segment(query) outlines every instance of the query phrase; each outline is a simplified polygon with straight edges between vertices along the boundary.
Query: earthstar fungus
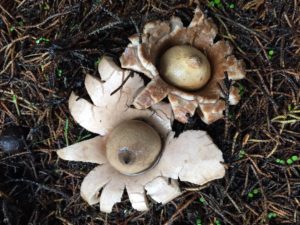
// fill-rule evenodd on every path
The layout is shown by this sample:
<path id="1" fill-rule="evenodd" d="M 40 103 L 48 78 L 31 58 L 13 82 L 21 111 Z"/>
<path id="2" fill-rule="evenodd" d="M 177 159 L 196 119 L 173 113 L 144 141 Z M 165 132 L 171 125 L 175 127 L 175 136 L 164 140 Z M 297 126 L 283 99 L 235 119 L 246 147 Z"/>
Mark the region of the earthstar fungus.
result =
<path id="1" fill-rule="evenodd" d="M 245 75 L 244 65 L 241 60 L 237 60 L 232 54 L 232 47 L 228 42 L 222 40 L 214 42 L 217 32 L 216 26 L 210 18 L 206 18 L 200 9 L 196 7 L 194 17 L 188 27 L 184 27 L 180 18 L 176 17 L 172 17 L 169 21 L 154 21 L 146 24 L 141 35 L 141 44 L 138 35 L 134 35 L 129 38 L 131 42 L 125 50 L 120 59 L 122 67 L 140 72 L 152 80 L 136 97 L 132 105 L 139 109 L 144 109 L 163 100 L 167 96 L 172 108 L 175 118 L 182 123 L 188 122 L 188 116 L 193 116 L 197 108 L 200 115 L 203 121 L 209 124 L 223 117 L 223 112 L 225 108 L 224 94 L 220 88 L 227 72 L 229 79 L 234 80 L 244 79 Z M 229 104 L 237 104 L 240 98 L 237 87 L 232 86 L 229 92 Z"/>
<path id="2" fill-rule="evenodd" d="M 172 118 L 172 113 L 168 104 L 162 103 L 156 104 L 145 110 L 141 110 L 130 107 L 134 98 L 143 86 L 143 81 L 136 73 L 128 78 L 130 72 L 120 69 L 109 57 L 104 57 L 99 64 L 100 79 L 87 75 L 85 81 L 86 88 L 94 104 L 77 96 L 73 93 L 69 100 L 69 109 L 75 120 L 89 131 L 99 134 L 99 136 L 68 146 L 56 152 L 61 159 L 74 161 L 89 162 L 98 164 L 84 179 L 81 186 L 81 196 L 91 205 L 100 202 L 100 210 L 109 213 L 115 203 L 120 202 L 124 189 L 126 188 L 132 207 L 141 211 L 148 209 L 147 193 L 154 201 L 164 204 L 181 195 L 177 180 L 185 181 L 201 185 L 224 176 L 225 170 L 222 164 L 223 158 L 221 152 L 204 131 L 185 131 L 176 138 L 171 130 Z"/>

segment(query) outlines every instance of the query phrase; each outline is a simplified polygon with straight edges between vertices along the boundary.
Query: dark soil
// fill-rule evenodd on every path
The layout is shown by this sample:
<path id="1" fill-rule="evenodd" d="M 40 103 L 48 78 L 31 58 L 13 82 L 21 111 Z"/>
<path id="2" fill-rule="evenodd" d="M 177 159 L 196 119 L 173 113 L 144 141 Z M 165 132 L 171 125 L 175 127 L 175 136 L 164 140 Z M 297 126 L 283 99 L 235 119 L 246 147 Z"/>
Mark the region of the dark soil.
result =
<path id="1" fill-rule="evenodd" d="M 228 170 L 225 178 L 208 184 L 205 189 L 186 183 L 180 183 L 184 194 L 167 205 L 152 204 L 149 212 L 138 212 L 131 209 L 130 203 L 125 193 L 122 203 L 117 204 L 111 214 L 100 213 L 98 205 L 91 207 L 80 198 L 80 185 L 84 177 L 95 165 L 58 160 L 54 150 L 78 141 L 89 138 L 93 135 L 74 122 L 67 109 L 67 101 L 72 89 L 85 94 L 83 82 L 86 73 L 97 74 L 95 63 L 102 55 L 109 55 L 117 60 L 129 42 L 127 38 L 141 29 L 146 22 L 157 19 L 168 19 L 173 15 L 180 16 L 186 25 L 190 22 L 196 3 L 192 1 L 126 0 L 113 1 L 103 0 L 0 0 L 0 132 L 3 136 L 8 128 L 18 130 L 17 135 L 6 135 L 11 142 L 5 152 L 0 150 L 0 224 L 14 225 L 23 224 L 41 224 L 45 225 L 76 224 L 195 224 L 199 225 L 218 224 L 247 225 L 260 224 L 300 224 L 300 165 L 296 157 L 300 157 L 300 109 L 299 104 L 300 88 L 300 16 L 298 0 L 231 0 L 224 0 L 213 6 L 206 0 L 198 2 L 207 15 L 213 18 L 219 28 L 219 38 L 226 39 L 233 44 L 237 58 L 245 60 L 248 78 L 238 83 L 243 97 L 237 106 L 230 106 L 225 119 L 208 126 L 193 117 L 188 125 L 175 124 L 174 129 L 178 132 L 187 129 L 204 129 L 212 136 L 215 143 L 222 149 Z M 10 147 L 17 143 L 21 151 L 11 151 Z"/>

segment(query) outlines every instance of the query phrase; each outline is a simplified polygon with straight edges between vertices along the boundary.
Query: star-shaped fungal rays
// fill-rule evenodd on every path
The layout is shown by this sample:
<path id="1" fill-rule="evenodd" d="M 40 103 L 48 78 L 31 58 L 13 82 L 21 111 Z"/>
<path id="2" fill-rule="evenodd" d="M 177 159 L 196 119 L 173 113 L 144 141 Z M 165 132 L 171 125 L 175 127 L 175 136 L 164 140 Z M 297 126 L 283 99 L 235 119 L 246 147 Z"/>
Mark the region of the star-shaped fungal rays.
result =
<path id="1" fill-rule="evenodd" d="M 221 152 L 204 131 L 185 131 L 176 138 L 171 130 L 172 114 L 169 105 L 164 103 L 156 104 L 145 111 L 130 107 L 135 97 L 143 86 L 143 82 L 138 75 L 134 74 L 128 78 L 129 73 L 116 66 L 110 58 L 104 57 L 99 64 L 99 70 L 102 80 L 87 75 L 85 84 L 88 92 L 94 104 L 77 97 L 73 92 L 69 101 L 69 107 L 72 115 L 77 122 L 91 132 L 99 134 L 99 136 L 69 146 L 56 151 L 60 159 L 83 162 L 89 162 L 99 164 L 84 178 L 81 188 L 81 196 L 91 205 L 100 202 L 100 211 L 110 213 L 115 203 L 120 202 L 125 188 L 126 188 L 132 207 L 140 211 L 147 210 L 149 206 L 146 195 L 150 196 L 155 202 L 165 204 L 181 194 L 178 184 L 178 179 L 200 185 L 224 177 L 225 170 L 222 164 L 223 158 Z M 154 147 L 158 152 L 158 156 L 149 161 L 149 155 Z M 133 168 L 141 170 L 131 172 Z M 144 168 L 145 162 L 150 163 Z M 116 149 L 110 146 L 118 146 Z M 123 142 L 127 145 L 122 147 Z"/>
<path id="2" fill-rule="evenodd" d="M 188 27 L 184 27 L 179 17 L 173 17 L 168 21 L 155 21 L 147 23 L 144 27 L 143 33 L 141 35 L 142 41 L 140 44 L 138 35 L 134 35 L 129 38 L 131 42 L 125 50 L 120 59 L 122 67 L 140 72 L 151 79 L 150 83 L 137 95 L 133 103 L 136 108 L 141 109 L 145 109 L 161 101 L 167 97 L 171 105 L 175 118 L 182 123 L 186 123 L 189 117 L 195 114 L 197 108 L 201 118 L 205 123 L 209 124 L 223 117 L 223 112 L 225 108 L 224 95 L 220 87 L 225 79 L 225 73 L 227 73 L 229 79 L 233 81 L 245 78 L 245 71 L 243 61 L 236 59 L 232 53 L 232 46 L 227 42 L 222 40 L 214 42 L 217 32 L 217 28 L 210 18 L 206 18 L 201 10 L 198 7 L 195 12 L 194 17 Z M 240 98 L 238 89 L 232 85 L 229 91 L 229 104 L 237 104 Z"/>

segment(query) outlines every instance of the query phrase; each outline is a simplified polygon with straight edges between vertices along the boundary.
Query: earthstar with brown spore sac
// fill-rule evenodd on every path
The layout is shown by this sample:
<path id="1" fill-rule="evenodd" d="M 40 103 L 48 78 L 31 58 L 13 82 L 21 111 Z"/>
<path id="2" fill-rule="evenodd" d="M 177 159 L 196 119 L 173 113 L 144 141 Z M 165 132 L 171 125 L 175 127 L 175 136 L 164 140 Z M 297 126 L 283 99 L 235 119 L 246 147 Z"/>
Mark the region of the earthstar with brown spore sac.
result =
<path id="1" fill-rule="evenodd" d="M 149 210 L 146 192 L 154 201 L 165 204 L 172 200 L 181 194 L 177 180 L 185 181 L 200 185 L 224 177 L 225 169 L 222 163 L 223 161 L 222 153 L 204 131 L 185 131 L 176 138 L 171 126 L 173 121 L 172 114 L 169 104 L 161 103 L 153 105 L 150 109 L 142 110 L 130 107 L 134 98 L 143 86 L 143 81 L 136 73 L 124 82 L 130 73 L 117 67 L 111 58 L 103 57 L 99 64 L 99 70 L 102 80 L 88 75 L 86 76 L 85 85 L 94 104 L 77 96 L 73 93 L 69 100 L 69 109 L 74 119 L 89 131 L 99 134 L 99 136 L 68 146 L 56 152 L 61 159 L 74 161 L 89 162 L 98 164 L 84 179 L 81 185 L 81 197 L 91 205 L 100 203 L 100 211 L 110 213 L 115 203 L 120 202 L 125 188 L 133 208 L 140 211 Z"/>

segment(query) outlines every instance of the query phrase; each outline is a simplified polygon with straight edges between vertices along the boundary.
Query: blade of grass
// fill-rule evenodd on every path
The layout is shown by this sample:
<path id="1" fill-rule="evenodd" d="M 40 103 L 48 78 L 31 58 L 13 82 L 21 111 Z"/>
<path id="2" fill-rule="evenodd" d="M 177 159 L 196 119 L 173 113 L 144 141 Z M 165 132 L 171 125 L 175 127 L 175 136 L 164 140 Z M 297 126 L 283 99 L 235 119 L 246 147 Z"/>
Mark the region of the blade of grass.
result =
<path id="1" fill-rule="evenodd" d="M 69 146 L 68 134 L 69 126 L 69 120 L 70 119 L 66 118 L 64 130 L 64 135 L 65 141 L 67 146 Z"/>

